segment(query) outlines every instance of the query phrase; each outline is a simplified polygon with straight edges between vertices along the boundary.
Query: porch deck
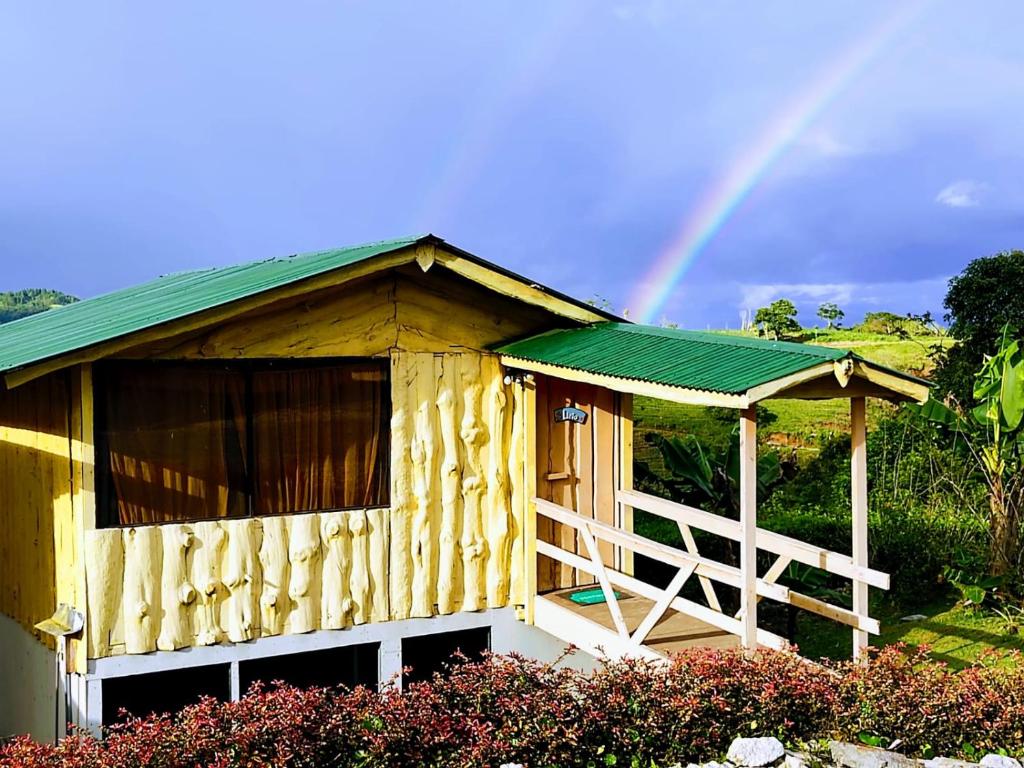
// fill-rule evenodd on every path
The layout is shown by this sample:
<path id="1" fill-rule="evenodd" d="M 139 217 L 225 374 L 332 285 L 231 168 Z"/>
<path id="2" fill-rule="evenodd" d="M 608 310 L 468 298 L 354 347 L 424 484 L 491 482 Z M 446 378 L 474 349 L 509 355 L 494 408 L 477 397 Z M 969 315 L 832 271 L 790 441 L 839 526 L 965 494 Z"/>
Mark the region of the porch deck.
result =
<path id="1" fill-rule="evenodd" d="M 644 642 L 645 647 L 663 656 L 689 648 L 699 647 L 734 648 L 740 645 L 739 637 L 687 614 L 669 609 L 651 629 Z M 580 605 L 571 600 L 570 596 L 575 592 L 593 587 L 576 587 L 549 592 L 539 597 L 605 629 L 611 635 L 617 637 L 615 625 L 607 603 Z M 618 604 L 629 633 L 634 633 L 655 606 L 654 601 L 620 588 Z M 592 642 L 598 643 L 597 638 L 591 638 Z"/>

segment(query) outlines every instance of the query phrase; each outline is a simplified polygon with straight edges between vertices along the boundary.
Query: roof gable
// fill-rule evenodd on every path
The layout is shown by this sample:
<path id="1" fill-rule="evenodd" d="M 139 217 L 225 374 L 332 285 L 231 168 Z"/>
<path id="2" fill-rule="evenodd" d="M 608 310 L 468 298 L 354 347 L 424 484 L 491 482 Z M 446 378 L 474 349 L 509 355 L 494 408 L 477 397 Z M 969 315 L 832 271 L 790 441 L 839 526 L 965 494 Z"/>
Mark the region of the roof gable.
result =
<path id="1" fill-rule="evenodd" d="M 116 340 L 133 337 L 145 331 L 256 297 L 358 265 L 371 267 L 376 258 L 383 268 L 394 265 L 384 257 L 404 255 L 407 262 L 422 258 L 419 246 L 435 246 L 446 251 L 439 263 L 464 274 L 468 269 L 479 282 L 491 277 L 522 287 L 525 301 L 545 299 L 566 309 L 567 314 L 585 315 L 591 321 L 608 314 L 551 291 L 447 244 L 433 235 L 422 235 L 223 267 L 171 274 L 134 286 L 0 325 L 0 375 L 54 360 Z M 432 255 L 420 264 L 425 270 L 434 262 Z"/>

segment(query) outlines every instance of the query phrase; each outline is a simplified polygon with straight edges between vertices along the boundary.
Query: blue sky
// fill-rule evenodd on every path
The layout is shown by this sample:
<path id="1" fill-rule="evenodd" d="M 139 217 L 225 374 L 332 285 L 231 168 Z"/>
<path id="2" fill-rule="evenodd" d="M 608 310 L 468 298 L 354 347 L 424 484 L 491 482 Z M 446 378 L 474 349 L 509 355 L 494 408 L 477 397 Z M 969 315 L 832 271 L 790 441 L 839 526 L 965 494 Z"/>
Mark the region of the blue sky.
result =
<path id="1" fill-rule="evenodd" d="M 899 8 L 892 2 L 737 3 L 519 0 L 513 3 L 384 2 L 3 4 L 0 13 L 0 290 L 46 285 L 87 297 L 169 272 L 429 231 L 478 254 L 585 299 L 598 294 L 620 310 L 650 286 L 644 279 L 712 186 L 816 75 Z M 953 3 L 924 3 L 907 23 L 788 145 L 671 289 L 657 316 L 690 327 L 738 325 L 740 313 L 782 295 L 795 299 L 808 324 L 819 301 L 837 300 L 855 320 L 866 310 L 940 311 L 946 280 L 974 257 L 1024 245 L 1024 3 Z"/>

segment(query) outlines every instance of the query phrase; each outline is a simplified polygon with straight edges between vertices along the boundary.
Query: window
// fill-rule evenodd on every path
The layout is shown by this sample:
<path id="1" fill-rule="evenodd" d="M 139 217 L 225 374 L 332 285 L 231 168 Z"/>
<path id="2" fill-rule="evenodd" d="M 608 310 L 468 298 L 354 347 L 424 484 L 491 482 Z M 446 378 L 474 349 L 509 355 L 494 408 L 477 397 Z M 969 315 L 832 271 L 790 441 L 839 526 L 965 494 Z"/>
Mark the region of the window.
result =
<path id="1" fill-rule="evenodd" d="M 104 726 L 122 720 L 121 710 L 126 710 L 130 716 L 143 717 L 152 713 L 176 712 L 189 705 L 197 703 L 202 696 L 210 696 L 222 701 L 230 700 L 229 666 L 224 664 L 195 667 L 107 679 L 102 681 L 102 717 Z"/>
<path id="2" fill-rule="evenodd" d="M 447 666 L 460 663 L 460 655 L 472 661 L 479 660 L 485 652 L 490 649 L 490 627 L 475 628 L 406 638 L 402 639 L 403 684 L 430 680 L 434 673 L 444 671 Z"/>
<path id="3" fill-rule="evenodd" d="M 96 422 L 101 524 L 128 525 L 264 515 L 386 505 L 388 500 L 388 421 L 390 413 L 387 364 L 380 361 L 318 361 L 316 366 L 274 361 L 253 361 L 242 364 L 177 363 L 111 363 L 96 367 Z"/>
<path id="4" fill-rule="evenodd" d="M 367 643 L 308 652 L 268 657 L 239 662 L 239 691 L 243 696 L 257 680 L 269 687 L 278 681 L 301 688 L 317 686 L 330 687 L 341 685 L 351 688 L 361 685 L 376 689 L 378 682 L 379 643 Z"/>

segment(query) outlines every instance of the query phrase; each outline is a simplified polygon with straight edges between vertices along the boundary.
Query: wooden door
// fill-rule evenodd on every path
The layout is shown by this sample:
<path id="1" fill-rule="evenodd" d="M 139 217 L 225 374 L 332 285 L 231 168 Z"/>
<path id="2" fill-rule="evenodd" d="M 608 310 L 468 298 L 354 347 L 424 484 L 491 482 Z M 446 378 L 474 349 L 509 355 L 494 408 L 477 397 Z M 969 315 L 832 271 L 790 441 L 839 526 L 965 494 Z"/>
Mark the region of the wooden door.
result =
<path id="1" fill-rule="evenodd" d="M 536 380 L 537 488 L 538 496 L 584 515 L 615 525 L 619 517 L 614 500 L 615 491 L 623 482 L 623 462 L 623 418 L 628 419 L 628 396 L 595 386 L 539 375 Z M 538 592 L 595 583 L 593 577 L 539 555 L 537 580 Z M 537 537 L 571 552 L 586 554 L 584 546 L 573 529 L 538 515 Z M 577 407 L 588 415 L 584 424 L 568 421 L 555 422 L 554 411 L 565 406 Z M 600 542 L 602 557 L 608 565 L 615 566 L 619 555 L 610 543 Z M 631 451 L 626 460 L 632 462 Z"/>

